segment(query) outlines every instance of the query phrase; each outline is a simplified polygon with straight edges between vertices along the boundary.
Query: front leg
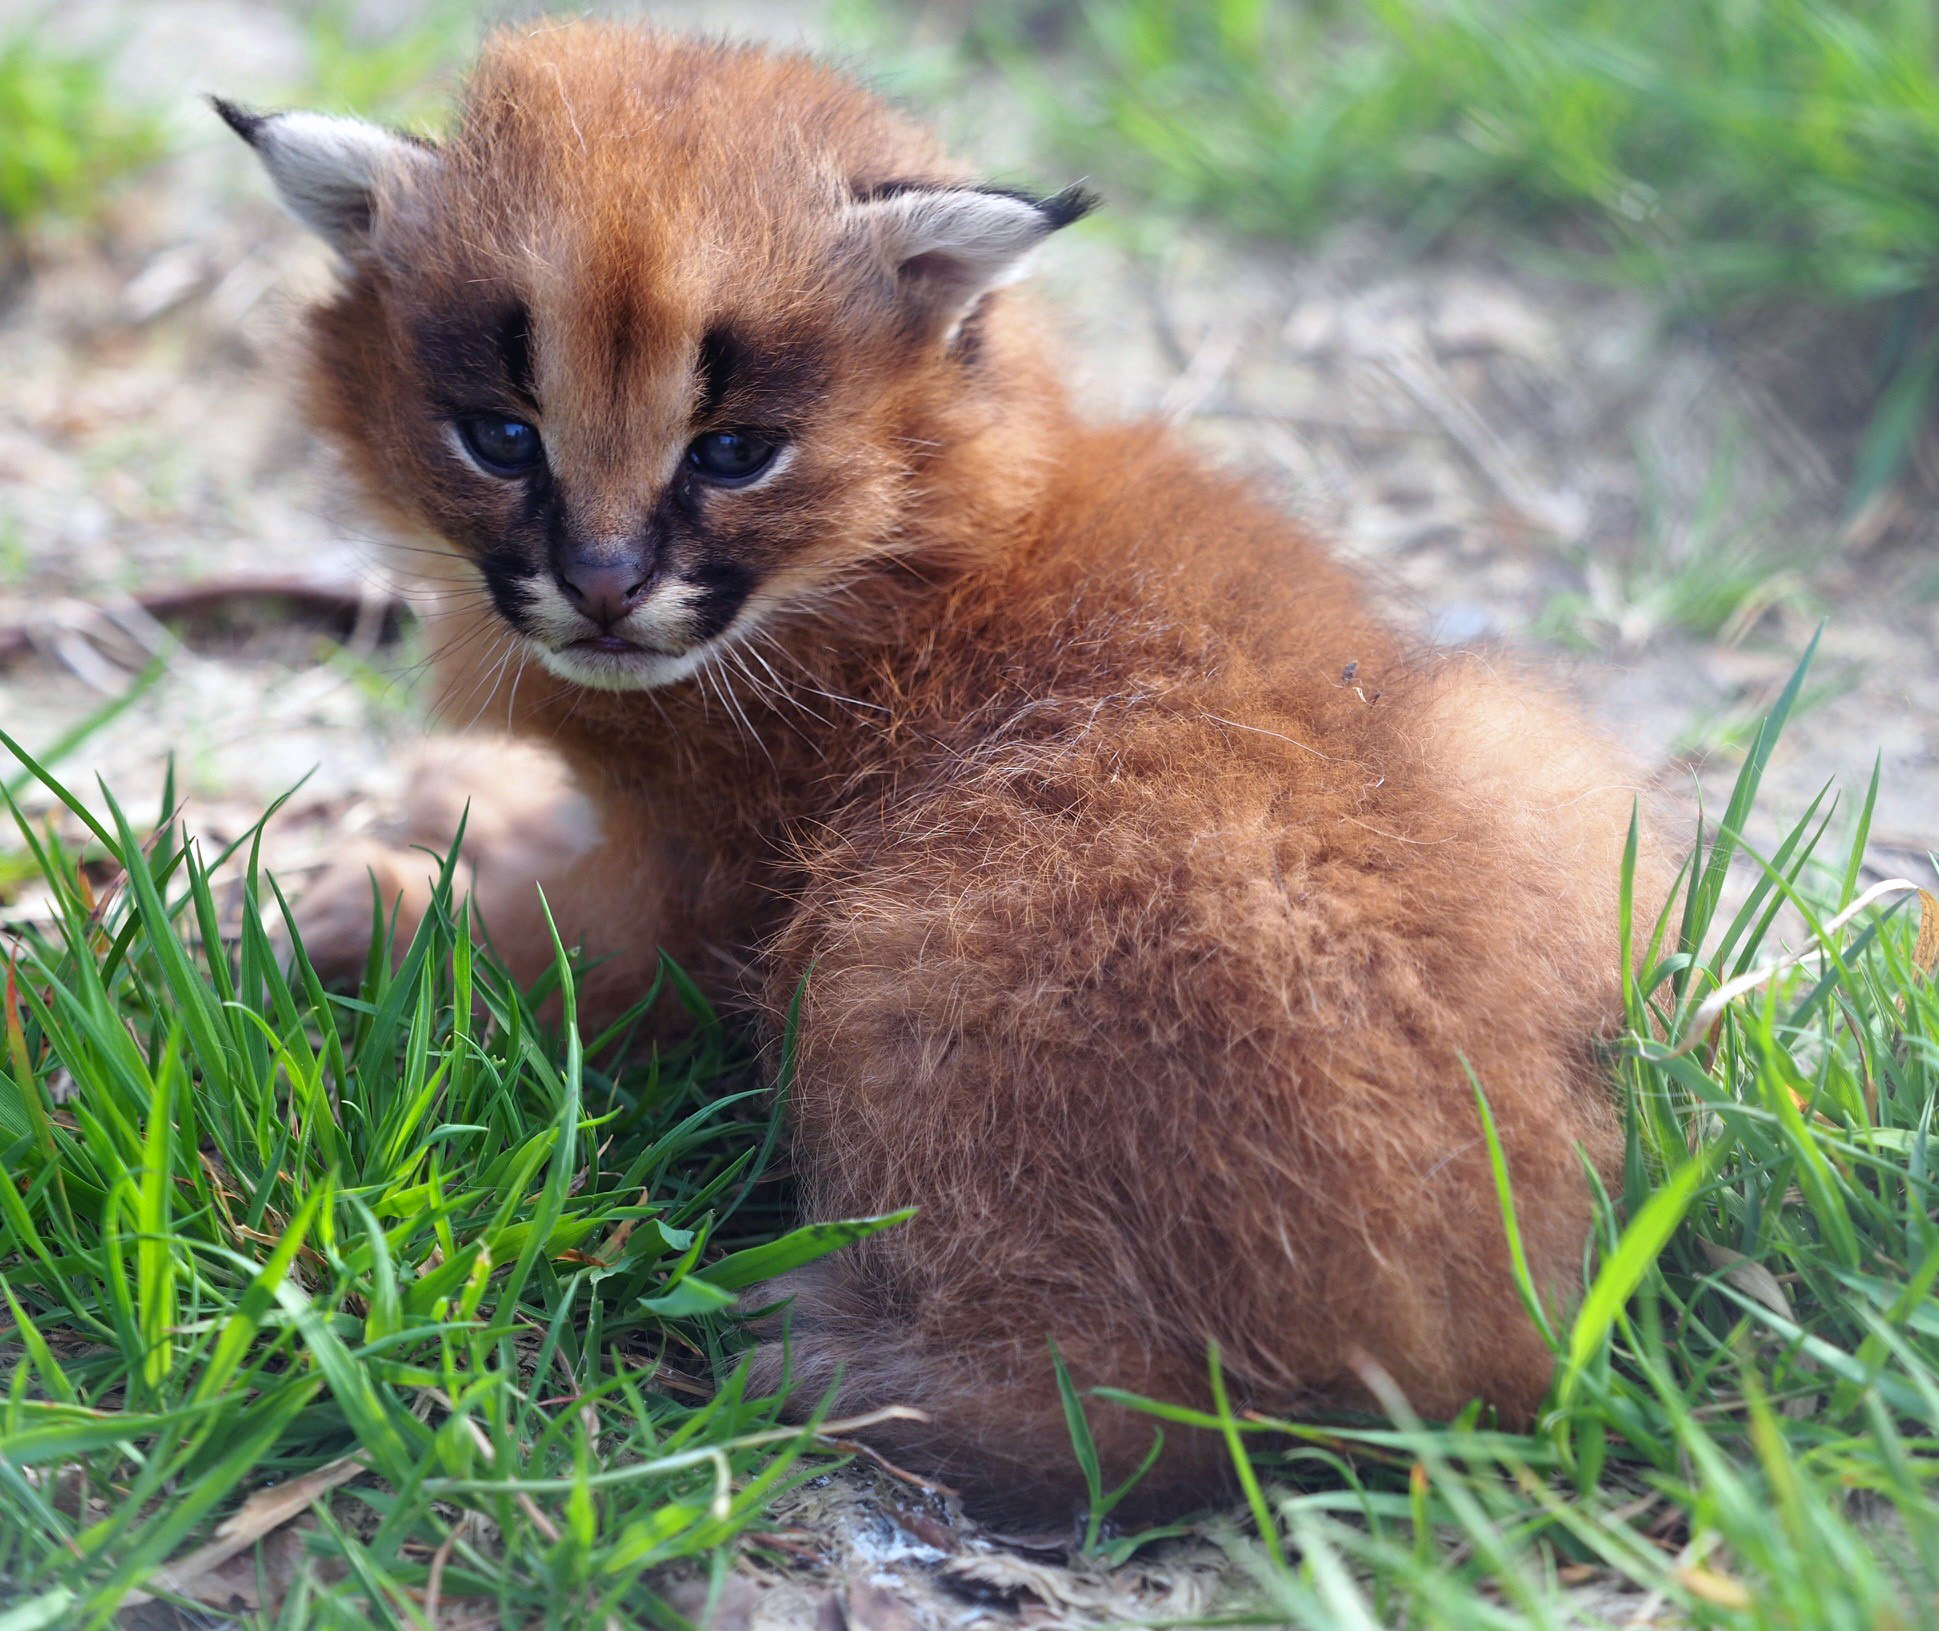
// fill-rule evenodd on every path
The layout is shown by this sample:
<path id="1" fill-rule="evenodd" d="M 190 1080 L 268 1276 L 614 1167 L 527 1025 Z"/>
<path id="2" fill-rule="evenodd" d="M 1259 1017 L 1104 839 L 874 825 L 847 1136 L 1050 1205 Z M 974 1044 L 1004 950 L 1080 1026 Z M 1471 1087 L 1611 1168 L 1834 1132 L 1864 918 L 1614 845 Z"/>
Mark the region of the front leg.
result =
<path id="1" fill-rule="evenodd" d="M 555 954 L 547 908 L 564 944 L 598 959 L 579 984 L 580 1021 L 590 1029 L 623 1012 L 652 985 L 663 944 L 685 966 L 693 949 L 673 883 L 675 870 L 660 841 L 623 807 L 595 808 L 553 756 L 512 739 L 483 737 L 440 741 L 424 748 L 412 770 L 405 804 L 377 835 L 350 846 L 295 902 L 297 925 L 307 956 L 327 984 L 353 987 L 368 962 L 373 883 L 386 914 L 395 916 L 395 948 L 400 955 L 429 909 L 439 870 L 462 826 L 464 836 L 453 892 L 469 901 L 482 938 L 520 986 L 530 987 L 554 966 Z"/>

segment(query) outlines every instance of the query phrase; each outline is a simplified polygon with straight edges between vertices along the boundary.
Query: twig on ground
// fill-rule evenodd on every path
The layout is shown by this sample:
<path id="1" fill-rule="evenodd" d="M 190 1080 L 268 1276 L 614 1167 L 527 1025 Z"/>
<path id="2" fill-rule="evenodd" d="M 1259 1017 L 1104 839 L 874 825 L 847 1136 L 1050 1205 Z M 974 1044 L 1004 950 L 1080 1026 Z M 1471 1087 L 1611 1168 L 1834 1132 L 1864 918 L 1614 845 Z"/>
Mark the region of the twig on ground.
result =
<path id="1" fill-rule="evenodd" d="M 197 617 L 239 606 L 281 604 L 312 620 L 339 623 L 354 629 L 390 621 L 407 608 L 402 597 L 353 583 L 288 575 L 244 576 L 202 580 L 148 591 L 114 601 L 78 603 L 142 645 L 150 644 L 141 625 Z M 25 658 L 41 648 L 44 639 L 74 638 L 80 631 L 75 621 L 68 618 L 58 630 L 27 622 L 0 626 L 0 667 Z"/>

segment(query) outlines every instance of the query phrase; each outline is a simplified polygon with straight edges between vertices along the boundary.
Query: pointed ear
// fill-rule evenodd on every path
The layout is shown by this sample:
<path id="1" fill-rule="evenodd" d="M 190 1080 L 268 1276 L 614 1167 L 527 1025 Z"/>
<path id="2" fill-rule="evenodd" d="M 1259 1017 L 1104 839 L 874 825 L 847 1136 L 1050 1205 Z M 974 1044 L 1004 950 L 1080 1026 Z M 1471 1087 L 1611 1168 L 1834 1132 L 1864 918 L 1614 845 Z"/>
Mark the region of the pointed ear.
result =
<path id="1" fill-rule="evenodd" d="M 893 268 L 905 298 L 916 306 L 928 323 L 950 335 L 984 293 L 1022 276 L 1029 253 L 1050 234 L 1091 212 L 1098 200 L 1077 185 L 1042 200 L 1000 189 L 895 182 L 878 188 L 849 208 L 854 227 Z"/>
<path id="2" fill-rule="evenodd" d="M 215 97 L 209 98 L 218 115 L 255 150 L 290 212 L 350 261 L 367 257 L 378 200 L 385 180 L 424 170 L 438 163 L 436 149 L 427 142 L 359 120 L 299 111 L 260 114 Z"/>

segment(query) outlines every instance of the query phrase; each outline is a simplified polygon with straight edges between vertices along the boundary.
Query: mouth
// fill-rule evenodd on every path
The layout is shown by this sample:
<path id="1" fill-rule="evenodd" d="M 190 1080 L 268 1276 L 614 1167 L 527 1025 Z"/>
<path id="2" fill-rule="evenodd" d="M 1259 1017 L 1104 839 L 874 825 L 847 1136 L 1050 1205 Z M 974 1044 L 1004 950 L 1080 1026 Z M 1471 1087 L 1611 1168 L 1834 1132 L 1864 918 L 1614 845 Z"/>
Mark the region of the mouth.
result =
<path id="1" fill-rule="evenodd" d="M 613 633 L 603 633 L 570 641 L 564 649 L 591 654 L 674 656 L 679 654 L 661 647 L 648 646 Z"/>
<path id="2" fill-rule="evenodd" d="M 701 591 L 684 584 L 671 586 L 615 624 L 603 626 L 547 596 L 521 603 L 522 620 L 513 619 L 531 655 L 553 676 L 590 689 L 617 692 L 650 690 L 688 678 L 706 666 L 740 622 L 739 611 L 714 628 L 695 602 Z"/>
<path id="3" fill-rule="evenodd" d="M 699 647 L 668 647 L 628 638 L 619 634 L 608 632 L 581 636 L 558 645 L 535 640 L 536 653 L 544 667 L 559 677 L 593 689 L 612 691 L 648 690 L 684 677 L 706 661 L 706 644 Z"/>

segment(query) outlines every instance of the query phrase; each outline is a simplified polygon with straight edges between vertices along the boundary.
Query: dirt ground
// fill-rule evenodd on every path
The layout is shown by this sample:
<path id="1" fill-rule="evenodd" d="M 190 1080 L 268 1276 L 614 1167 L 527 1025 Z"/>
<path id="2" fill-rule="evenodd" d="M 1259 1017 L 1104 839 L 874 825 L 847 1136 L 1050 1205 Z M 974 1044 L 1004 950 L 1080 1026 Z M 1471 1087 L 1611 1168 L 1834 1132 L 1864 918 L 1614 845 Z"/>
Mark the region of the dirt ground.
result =
<path id="1" fill-rule="evenodd" d="M 1882 754 L 1873 871 L 1928 880 L 1939 831 L 1939 575 L 1932 519 L 1904 498 L 1843 523 L 1840 468 L 1856 428 L 1841 395 L 1853 355 L 1786 356 L 1787 330 L 1742 333 L 1667 320 L 1656 301 L 1533 270 L 1480 246 L 1408 264 L 1379 233 L 1352 230 L 1308 251 L 1228 245 L 1194 231 L 1129 233 L 1107 218 L 1056 243 L 1041 280 L 1064 314 L 1072 371 L 1100 415 L 1166 414 L 1210 454 L 1266 483 L 1382 582 L 1397 613 L 1437 641 L 1488 640 L 1539 663 L 1653 766 L 1666 798 L 1688 810 L 1697 787 L 1720 809 L 1747 722 L 1775 695 L 1820 618 L 1829 619 L 1812 688 L 1773 766 L 1764 835 L 1833 778 L 1853 805 Z M 326 257 L 285 222 L 241 146 L 192 97 L 202 89 L 269 101 L 303 77 L 304 32 L 283 8 L 233 0 L 69 0 L 58 27 L 112 47 L 131 88 L 168 106 L 181 134 L 173 155 L 114 205 L 103 237 L 45 247 L 0 292 L 0 723 L 31 746 L 49 744 L 165 653 L 160 679 L 63 765 L 84 786 L 99 772 L 133 810 L 152 809 L 170 750 L 193 828 L 227 838 L 297 782 L 276 849 L 291 879 L 324 858 L 393 794 L 398 750 L 422 731 L 415 641 L 381 638 L 392 585 L 380 544 L 341 497 L 327 456 L 303 430 L 287 363 L 294 310 L 329 277 Z M 736 1591 L 728 1618 L 773 1624 L 1046 1625 L 1206 1613 L 1229 1573 L 1216 1546 L 1189 1542 L 1108 1581 L 940 1523 L 931 1501 L 872 1474 L 810 1489 L 784 1518 L 820 1561 Z M 658 15 L 794 40 L 824 37 L 818 6 L 670 6 Z M 948 128 L 1007 170 L 1019 162 L 984 86 L 943 97 Z M 1719 634 L 1681 627 L 1713 557 L 1741 558 L 1747 583 Z M 327 617 L 297 616 L 233 591 L 256 578 L 299 579 L 343 603 Z M 140 601 L 192 584 L 217 588 L 165 628 Z"/>

